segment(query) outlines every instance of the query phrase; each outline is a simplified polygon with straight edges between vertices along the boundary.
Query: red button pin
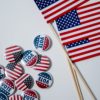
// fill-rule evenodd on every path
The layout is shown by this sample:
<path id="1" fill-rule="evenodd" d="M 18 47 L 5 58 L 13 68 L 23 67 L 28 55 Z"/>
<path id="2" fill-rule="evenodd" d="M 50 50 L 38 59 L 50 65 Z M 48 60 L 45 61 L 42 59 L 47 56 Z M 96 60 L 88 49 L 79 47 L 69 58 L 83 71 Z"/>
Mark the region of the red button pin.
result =
<path id="1" fill-rule="evenodd" d="M 38 60 L 38 55 L 35 51 L 29 50 L 28 50 L 23 53 L 23 57 L 21 61 L 23 65 L 30 66 L 32 66 L 36 64 Z"/>
<path id="2" fill-rule="evenodd" d="M 12 63 L 15 63 L 16 61 L 16 63 L 20 61 L 22 57 L 23 50 L 20 46 L 16 45 L 12 46 L 11 46 L 5 49 L 5 54 L 6 60 Z"/>
<path id="3" fill-rule="evenodd" d="M 17 95 L 13 95 L 9 97 L 9 100 L 23 100 L 22 96 L 15 94 Z"/>
<path id="4" fill-rule="evenodd" d="M 38 49 L 44 51 L 48 50 L 51 46 L 52 42 L 51 44 L 51 40 L 49 36 L 45 35 L 39 35 L 35 37 L 33 42 L 36 49 Z"/>
<path id="5" fill-rule="evenodd" d="M 19 79 L 15 81 L 15 85 L 18 90 L 26 91 L 24 90 L 28 89 L 32 88 L 32 87 L 34 83 L 34 81 L 31 75 L 27 74 L 23 74 Z"/>
<path id="6" fill-rule="evenodd" d="M 25 91 L 24 92 L 22 95 L 23 95 L 23 100 L 39 100 L 39 95 L 35 90 L 31 90 L 29 89 Z"/>
<path id="7" fill-rule="evenodd" d="M 11 63 L 7 64 L 7 65 L 5 69 L 5 71 L 6 77 L 13 81 L 14 81 L 21 77 L 24 72 L 24 71 L 21 65 L 20 64 Z"/>
<path id="8" fill-rule="evenodd" d="M 13 82 L 11 80 L 7 79 L 3 79 L 2 81 L 1 79 L 0 86 L 0 92 L 5 94 L 5 95 L 9 96 L 13 94 L 15 90 L 15 86 Z"/>
<path id="9" fill-rule="evenodd" d="M 38 61 L 36 65 L 35 64 L 33 68 L 34 70 L 43 71 L 48 71 L 49 70 L 51 66 L 51 62 L 49 58 L 47 56 L 43 56 L 39 55 L 39 57 Z"/>
<path id="10" fill-rule="evenodd" d="M 39 73 L 38 76 L 38 77 L 36 81 L 37 86 L 41 88 L 45 88 L 43 89 L 51 87 L 53 83 L 53 79 L 52 75 L 46 72 L 41 72 L 43 73 Z"/>

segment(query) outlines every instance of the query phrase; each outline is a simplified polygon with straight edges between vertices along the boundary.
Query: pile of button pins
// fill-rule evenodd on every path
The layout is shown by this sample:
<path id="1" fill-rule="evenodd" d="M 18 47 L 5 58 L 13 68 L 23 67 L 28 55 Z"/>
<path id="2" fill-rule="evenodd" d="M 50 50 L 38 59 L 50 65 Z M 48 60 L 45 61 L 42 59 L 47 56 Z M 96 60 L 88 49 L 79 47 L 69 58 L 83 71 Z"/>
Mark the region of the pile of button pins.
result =
<path id="1" fill-rule="evenodd" d="M 5 50 L 5 57 L 6 59 L 9 63 L 4 68 L 1 64 L 0 67 L 0 100 L 40 100 L 40 96 L 36 90 L 32 89 L 34 84 L 36 84 L 39 88 L 44 89 L 51 87 L 53 83 L 53 79 L 52 75 L 48 72 L 46 72 L 50 69 L 51 65 L 51 61 L 49 57 L 42 55 L 38 54 L 36 51 L 32 50 L 28 50 L 24 51 L 20 46 L 16 45 L 8 47 Z M 51 46 L 51 40 L 49 36 L 45 35 L 39 35 L 35 37 L 33 43 L 35 48 L 43 51 L 47 51 Z M 39 71 L 39 73 L 36 80 L 34 80 L 32 76 L 24 71 L 24 67 L 28 67 L 34 70 Z M 22 92 L 22 94 L 16 94 L 17 90 L 23 91 Z"/>

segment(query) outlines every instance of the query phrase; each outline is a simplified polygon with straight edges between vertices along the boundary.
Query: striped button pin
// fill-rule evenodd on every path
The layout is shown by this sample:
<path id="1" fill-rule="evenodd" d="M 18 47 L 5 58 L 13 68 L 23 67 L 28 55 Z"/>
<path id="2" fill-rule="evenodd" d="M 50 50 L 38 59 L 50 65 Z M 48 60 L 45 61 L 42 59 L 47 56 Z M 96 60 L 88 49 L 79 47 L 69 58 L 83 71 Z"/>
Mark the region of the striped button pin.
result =
<path id="1" fill-rule="evenodd" d="M 39 55 L 38 61 L 36 65 L 35 64 L 33 68 L 34 70 L 43 71 L 48 71 L 51 66 L 51 62 L 49 58 L 47 56 L 43 56 Z"/>
<path id="2" fill-rule="evenodd" d="M 16 45 L 12 45 L 14 46 L 11 46 L 5 49 L 5 54 L 6 60 L 12 63 L 15 63 L 16 61 L 16 63 L 20 61 L 22 57 L 23 51 L 23 50 L 20 46 Z"/>
<path id="3" fill-rule="evenodd" d="M 18 90 L 26 91 L 24 90 L 28 89 L 32 88 L 32 87 L 34 83 L 34 81 L 31 75 L 27 74 L 23 74 L 19 79 L 15 81 L 15 85 Z"/>
<path id="4" fill-rule="evenodd" d="M 13 94 L 15 90 L 15 86 L 13 82 L 11 80 L 7 79 L 3 79 L 2 81 L 1 79 L 0 86 L 0 93 L 2 93 L 8 96 L 12 95 Z"/>
<path id="5" fill-rule="evenodd" d="M 13 81 L 17 80 L 20 76 L 23 76 L 21 75 L 25 72 L 24 71 L 21 65 L 20 64 L 11 63 L 7 64 L 7 65 L 5 69 L 5 71 L 6 77 Z"/>
<path id="6" fill-rule="evenodd" d="M 23 100 L 39 100 L 39 95 L 35 90 L 31 90 L 29 89 L 25 91 L 24 90 L 23 96 Z"/>
<path id="7" fill-rule="evenodd" d="M 4 78 L 5 76 L 5 69 L 1 64 L 0 66 L 0 80 Z"/>
<path id="8" fill-rule="evenodd" d="M 16 94 L 11 96 L 10 95 L 9 100 L 23 100 L 22 96 Z"/>

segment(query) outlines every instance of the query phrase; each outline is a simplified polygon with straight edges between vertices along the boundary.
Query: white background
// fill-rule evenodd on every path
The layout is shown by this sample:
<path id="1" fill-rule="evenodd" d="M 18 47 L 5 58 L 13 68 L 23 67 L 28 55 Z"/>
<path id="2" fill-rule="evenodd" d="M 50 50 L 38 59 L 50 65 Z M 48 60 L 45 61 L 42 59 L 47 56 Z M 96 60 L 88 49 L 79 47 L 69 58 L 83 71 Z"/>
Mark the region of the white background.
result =
<path id="1" fill-rule="evenodd" d="M 12 45 L 16 44 L 21 46 L 26 50 L 28 49 L 35 50 L 34 46 L 33 45 L 33 39 L 34 35 L 43 34 L 47 34 L 51 37 L 53 44 L 51 49 L 45 52 L 41 52 L 39 51 L 37 52 L 43 55 L 46 55 L 51 58 L 52 62 L 52 66 L 50 70 L 48 71 L 53 75 L 54 79 L 54 83 L 52 87 L 48 89 L 44 89 L 44 90 L 37 87 L 35 83 L 33 89 L 37 90 L 41 97 L 41 100 L 77 100 L 77 96 L 70 73 L 65 55 L 64 54 L 61 49 L 61 47 L 57 39 L 52 31 L 50 30 L 49 25 L 47 25 L 39 11 L 36 6 L 33 0 L 0 0 L 0 64 L 6 66 L 7 62 L 4 57 L 5 48 Z M 77 63 L 77 65 L 80 70 L 86 79 L 98 99 L 99 100 L 100 100 L 100 77 L 99 79 L 100 73 L 100 57 L 95 57 L 95 58 L 80 62 L 81 63 Z M 35 81 L 38 72 L 24 66 L 26 74 L 27 73 L 31 73 Z M 87 92 L 85 88 L 81 82 L 81 85 L 82 89 L 85 99 L 86 100 L 91 100 L 90 96 Z M 18 91 L 18 94 L 23 93 L 20 91 Z M 90 1 L 93 2 L 93 0 Z"/>

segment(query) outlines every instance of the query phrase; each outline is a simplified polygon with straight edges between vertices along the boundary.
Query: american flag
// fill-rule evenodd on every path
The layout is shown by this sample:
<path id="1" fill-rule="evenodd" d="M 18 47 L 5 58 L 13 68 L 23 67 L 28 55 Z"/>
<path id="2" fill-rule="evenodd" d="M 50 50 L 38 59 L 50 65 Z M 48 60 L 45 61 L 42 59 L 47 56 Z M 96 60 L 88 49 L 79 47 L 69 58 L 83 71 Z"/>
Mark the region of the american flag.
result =
<path id="1" fill-rule="evenodd" d="M 18 95 L 13 95 L 9 97 L 9 100 L 23 100 L 22 96 Z"/>
<path id="2" fill-rule="evenodd" d="M 24 91 L 24 90 L 32 88 L 34 82 L 32 76 L 31 76 L 28 74 L 23 74 L 19 79 L 15 81 L 15 85 L 18 90 L 20 90 Z"/>
<path id="3" fill-rule="evenodd" d="M 72 10 L 72 11 L 57 19 L 56 22 L 60 36 L 62 43 L 64 47 L 68 53 L 70 58 L 71 58 L 73 62 L 77 62 L 87 59 L 97 56 L 100 56 L 100 2 L 93 2 L 95 3 L 85 5 L 78 8 L 76 9 L 78 10 Z"/>
<path id="4" fill-rule="evenodd" d="M 11 63 L 7 64 L 7 65 L 5 69 L 6 77 L 12 80 L 13 81 L 17 80 L 24 72 L 22 66 L 20 64 Z"/>
<path id="5" fill-rule="evenodd" d="M 49 58 L 46 56 L 39 56 L 39 59 L 37 63 L 33 68 L 33 69 L 41 71 L 45 71 L 49 70 L 50 66 L 51 66 L 51 62 Z"/>
<path id="6" fill-rule="evenodd" d="M 17 63 L 18 62 L 21 60 L 22 56 L 23 49 L 20 47 L 16 45 L 12 45 L 14 46 L 11 46 L 5 49 L 6 50 L 5 53 L 6 60 L 7 60 L 12 63 L 15 62 Z"/>
<path id="7" fill-rule="evenodd" d="M 85 3 L 89 1 L 87 0 L 34 0 L 37 5 L 39 9 L 43 15 L 47 22 L 47 23 L 51 23 L 58 18 L 66 13 L 67 13 L 72 10 Z"/>

